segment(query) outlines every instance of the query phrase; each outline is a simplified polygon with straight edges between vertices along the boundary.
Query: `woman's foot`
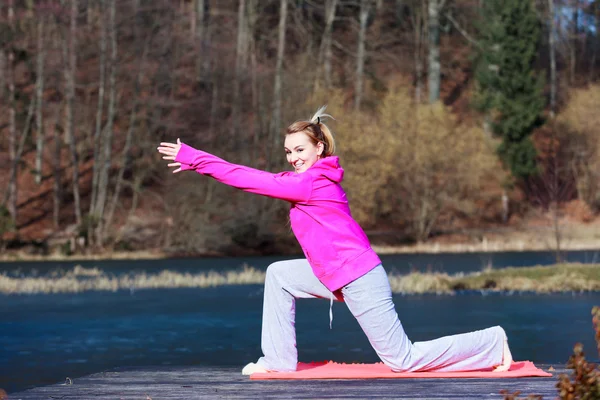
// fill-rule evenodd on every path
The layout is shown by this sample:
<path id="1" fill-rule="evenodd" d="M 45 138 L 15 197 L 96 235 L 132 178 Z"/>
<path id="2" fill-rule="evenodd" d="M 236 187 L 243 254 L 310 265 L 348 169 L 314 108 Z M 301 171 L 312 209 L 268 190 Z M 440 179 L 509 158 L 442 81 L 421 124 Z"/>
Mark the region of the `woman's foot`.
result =
<path id="1" fill-rule="evenodd" d="M 511 365 L 513 361 L 512 355 L 509 348 L 508 344 L 508 340 L 506 334 L 504 336 L 503 351 L 502 364 L 499 365 L 495 367 L 493 371 L 496 372 L 504 372 L 509 370 Z"/>
<path id="2" fill-rule="evenodd" d="M 269 371 L 255 363 L 248 363 L 242 370 L 242 374 L 245 375 L 251 375 L 255 373 L 265 373 Z"/>

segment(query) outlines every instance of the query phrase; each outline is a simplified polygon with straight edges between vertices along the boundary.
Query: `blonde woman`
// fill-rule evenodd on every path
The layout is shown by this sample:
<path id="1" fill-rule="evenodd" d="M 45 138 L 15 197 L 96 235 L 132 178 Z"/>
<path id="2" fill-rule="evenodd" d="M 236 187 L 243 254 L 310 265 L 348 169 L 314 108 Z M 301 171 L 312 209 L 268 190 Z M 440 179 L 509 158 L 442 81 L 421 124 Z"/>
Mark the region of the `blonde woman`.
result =
<path id="1" fill-rule="evenodd" d="M 486 369 L 505 371 L 509 369 L 512 359 L 504 329 L 498 326 L 478 331 L 444 337 L 429 341 L 412 343 L 407 336 L 396 312 L 387 275 L 378 256 L 373 250 L 365 233 L 352 217 L 345 192 L 341 186 L 344 172 L 335 153 L 335 139 L 322 119 L 329 117 L 322 106 L 310 120 L 293 122 L 286 130 L 284 149 L 287 160 L 294 170 L 275 174 L 231 163 L 206 152 L 192 148 L 177 139 L 176 143 L 162 142 L 158 149 L 175 173 L 192 170 L 244 191 L 284 200 L 290 203 L 290 218 L 292 229 L 307 258 L 273 263 L 268 267 L 265 282 L 261 344 L 263 355 L 256 363 L 248 363 L 241 372 L 247 375 L 257 372 L 280 371 L 296 371 L 297 357 L 295 322 L 295 301 L 299 298 L 322 298 L 343 301 L 357 320 L 380 359 L 394 371 L 462 371 Z M 332 316 L 330 307 L 330 325 Z"/>

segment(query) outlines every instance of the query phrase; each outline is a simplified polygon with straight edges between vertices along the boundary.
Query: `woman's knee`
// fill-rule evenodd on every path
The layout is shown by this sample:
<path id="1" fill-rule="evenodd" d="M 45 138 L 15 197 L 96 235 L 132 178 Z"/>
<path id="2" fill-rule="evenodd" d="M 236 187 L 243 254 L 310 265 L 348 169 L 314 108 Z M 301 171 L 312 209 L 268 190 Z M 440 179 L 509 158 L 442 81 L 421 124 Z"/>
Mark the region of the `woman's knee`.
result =
<path id="1" fill-rule="evenodd" d="M 279 280 L 279 278 L 285 271 L 286 267 L 285 263 L 280 261 L 281 262 L 276 262 L 271 264 L 267 267 L 266 274 L 266 280 L 267 282 L 271 282 Z"/>

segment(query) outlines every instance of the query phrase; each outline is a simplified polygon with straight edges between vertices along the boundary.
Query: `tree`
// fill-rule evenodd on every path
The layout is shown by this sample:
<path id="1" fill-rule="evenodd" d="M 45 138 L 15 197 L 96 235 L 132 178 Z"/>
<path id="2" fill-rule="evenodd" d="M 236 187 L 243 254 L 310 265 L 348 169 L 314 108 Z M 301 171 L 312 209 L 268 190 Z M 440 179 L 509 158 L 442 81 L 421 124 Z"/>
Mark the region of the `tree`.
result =
<path id="1" fill-rule="evenodd" d="M 64 72 L 66 101 L 65 124 L 67 142 L 69 143 L 72 163 L 72 183 L 74 202 L 74 209 L 77 225 L 81 224 L 82 219 L 79 183 L 79 171 L 78 152 L 76 143 L 75 124 L 74 120 L 76 116 L 75 107 L 76 97 L 75 88 L 76 86 L 75 79 L 77 64 L 76 50 L 77 42 L 76 36 L 77 32 L 78 0 L 71 0 L 68 34 L 64 34 L 63 56 L 65 65 Z M 69 39 L 67 44 L 67 36 Z"/>
<path id="2" fill-rule="evenodd" d="M 326 88 L 331 88 L 332 84 L 332 33 L 333 23 L 335 19 L 338 0 L 325 0 L 325 27 L 321 39 L 318 62 L 319 69 L 323 67 L 323 77 Z M 317 73 L 315 80 L 315 88 L 320 79 L 320 73 Z"/>
<path id="3" fill-rule="evenodd" d="M 45 51 L 44 34 L 45 16 L 40 16 L 37 25 L 37 46 L 36 73 L 37 77 L 36 86 L 36 110 L 35 114 L 36 132 L 36 150 L 35 173 L 35 179 L 37 184 L 40 184 L 42 180 L 42 161 L 44 142 L 43 115 L 42 110 L 44 83 L 44 67 Z"/>
<path id="4" fill-rule="evenodd" d="M 536 151 L 531 138 L 532 131 L 543 122 L 541 116 L 545 101 L 542 95 L 543 78 L 535 73 L 533 65 L 537 55 L 540 36 L 540 21 L 533 7 L 532 1 L 512 0 L 488 0 L 483 5 L 483 18 L 480 36 L 480 57 L 475 74 L 478 86 L 478 106 L 484 111 L 492 114 L 492 131 L 502 139 L 497 151 L 504 164 L 511 172 L 514 178 L 521 180 L 536 174 Z"/>
<path id="5" fill-rule="evenodd" d="M 441 73 L 440 58 L 440 14 L 447 0 L 429 0 L 428 9 L 428 19 L 429 55 L 428 73 L 429 87 L 429 102 L 433 103 L 439 100 L 440 94 Z"/>
<path id="6" fill-rule="evenodd" d="M 277 55 L 274 82 L 274 87 L 272 111 L 271 127 L 270 132 L 272 136 L 272 142 L 276 148 L 279 148 L 281 141 L 279 129 L 281 129 L 282 111 L 282 87 L 283 65 L 283 61 L 285 50 L 285 40 L 288 0 L 281 0 L 278 33 L 278 38 Z"/>
<path id="7" fill-rule="evenodd" d="M 355 84 L 354 109 L 356 110 L 360 109 L 363 93 L 364 67 L 366 55 L 366 36 L 367 26 L 371 5 L 371 0 L 360 0 L 359 23 L 359 33 L 357 43 L 356 77 Z"/>
<path id="8" fill-rule="evenodd" d="M 116 16 L 116 0 L 111 0 L 109 4 L 109 21 L 110 57 L 109 94 L 108 112 L 106 125 L 103 130 L 101 140 L 103 144 L 101 152 L 101 165 L 99 170 L 97 198 L 95 204 L 95 216 L 99 224 L 97 228 L 96 240 L 98 245 L 102 246 L 104 239 L 104 228 L 105 208 L 108 196 L 109 176 L 111 165 L 114 123 L 116 111 L 116 81 L 117 59 L 117 26 L 115 22 Z"/>
<path id="9" fill-rule="evenodd" d="M 245 66 L 247 47 L 247 37 L 246 4 L 245 0 L 239 0 L 238 15 L 237 38 L 236 54 L 235 73 L 233 83 L 232 116 L 232 136 L 238 140 L 237 136 L 240 131 L 241 98 L 242 94 L 240 93 L 242 76 Z"/>
<path id="10" fill-rule="evenodd" d="M 14 48 L 14 44 L 12 42 L 8 51 L 7 72 L 7 78 L 9 98 L 8 100 L 9 106 L 8 115 L 9 113 L 9 153 L 11 164 L 11 173 L 9 181 L 7 193 L 6 194 L 8 206 L 8 210 L 14 221 L 17 217 L 17 175 L 16 170 L 18 166 L 16 161 L 17 157 L 17 141 L 16 118 L 15 81 L 14 66 L 15 59 Z M 14 20 L 15 16 L 13 0 L 10 0 L 8 4 L 8 19 L 10 32 L 13 40 L 16 35 L 15 30 L 15 25 Z"/>
<path id="11" fill-rule="evenodd" d="M 557 79 L 557 74 L 556 76 L 557 69 L 555 51 L 555 37 L 556 33 L 555 29 L 554 0 L 547 0 L 548 4 L 548 16 L 547 20 L 548 26 L 549 51 L 550 63 L 550 114 L 551 118 L 554 118 L 556 110 Z"/>
<path id="12" fill-rule="evenodd" d="M 202 83 L 207 83 L 210 78 L 210 56 L 209 51 L 210 33 L 209 29 L 210 15 L 210 2 L 207 0 L 195 0 L 194 5 L 194 15 L 195 13 L 194 26 L 195 32 L 198 51 L 197 50 L 196 69 L 197 80 Z"/>

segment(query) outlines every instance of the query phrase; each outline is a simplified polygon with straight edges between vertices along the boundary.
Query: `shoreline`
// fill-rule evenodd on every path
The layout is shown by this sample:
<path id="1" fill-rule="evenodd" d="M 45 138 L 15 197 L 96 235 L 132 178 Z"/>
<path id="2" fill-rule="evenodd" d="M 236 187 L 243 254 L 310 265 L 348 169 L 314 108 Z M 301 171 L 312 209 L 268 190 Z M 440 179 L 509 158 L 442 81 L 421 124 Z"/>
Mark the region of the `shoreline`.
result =
<path id="1" fill-rule="evenodd" d="M 57 270 L 46 274 L 30 273 L 29 275 L 0 273 L 0 294 L 6 295 L 76 293 L 91 291 L 99 291 L 114 292 L 127 290 L 132 293 L 139 290 L 166 289 L 205 288 L 222 286 L 264 284 L 266 277 L 266 271 L 246 265 L 241 269 L 224 271 L 182 272 L 166 269 L 154 272 L 131 272 L 114 274 L 107 268 L 92 267 L 88 268 L 78 265 L 71 269 Z M 543 294 L 552 293 L 600 292 L 600 264 L 560 263 L 549 266 L 493 268 L 468 273 L 420 272 L 414 271 L 404 275 L 392 272 L 387 273 L 392 293 L 406 295 L 425 294 L 452 295 L 464 291 L 511 293 L 517 292 Z"/>
<path id="2" fill-rule="evenodd" d="M 545 240 L 489 240 L 485 238 L 479 242 L 475 243 L 456 242 L 442 243 L 436 241 L 406 245 L 384 245 L 372 244 L 372 248 L 379 254 L 383 255 L 404 254 L 485 253 L 520 252 L 531 252 L 535 251 L 554 252 L 558 251 Z M 220 258 L 233 257 L 262 256 L 255 254 L 228 254 L 215 252 L 195 253 L 183 253 L 169 252 L 162 250 L 144 250 L 124 252 L 110 252 L 91 254 L 80 254 L 66 255 L 59 253 L 54 253 L 46 255 L 32 254 L 22 250 L 6 251 L 0 255 L 0 262 L 31 261 L 61 261 L 116 260 L 142 260 L 188 258 L 207 258 L 211 257 Z M 585 251 L 598 252 L 600 257 L 600 239 L 584 239 L 575 241 L 567 241 L 561 245 L 560 252 L 573 251 Z"/>

